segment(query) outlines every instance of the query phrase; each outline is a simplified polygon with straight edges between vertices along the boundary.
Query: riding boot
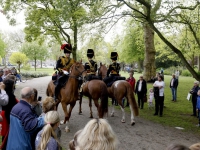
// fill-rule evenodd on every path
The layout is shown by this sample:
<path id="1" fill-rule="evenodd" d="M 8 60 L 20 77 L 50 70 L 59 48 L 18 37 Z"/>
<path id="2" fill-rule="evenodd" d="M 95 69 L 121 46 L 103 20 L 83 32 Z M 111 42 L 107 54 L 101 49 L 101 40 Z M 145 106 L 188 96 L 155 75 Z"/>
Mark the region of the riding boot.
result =
<path id="1" fill-rule="evenodd" d="M 129 107 L 129 103 L 127 99 L 126 107 Z"/>
<path id="2" fill-rule="evenodd" d="M 54 100 L 57 101 L 58 100 L 58 96 L 61 88 L 61 85 L 60 84 L 56 84 L 58 85 L 55 87 L 55 90 L 54 94 L 55 92 L 54 96 Z"/>

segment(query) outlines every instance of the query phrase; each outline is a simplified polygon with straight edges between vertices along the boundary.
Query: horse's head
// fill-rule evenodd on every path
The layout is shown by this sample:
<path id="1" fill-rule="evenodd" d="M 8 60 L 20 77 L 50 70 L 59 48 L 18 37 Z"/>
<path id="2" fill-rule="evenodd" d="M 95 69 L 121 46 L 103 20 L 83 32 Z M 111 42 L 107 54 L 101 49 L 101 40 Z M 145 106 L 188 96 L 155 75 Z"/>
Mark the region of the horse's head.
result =
<path id="1" fill-rule="evenodd" d="M 87 72 L 86 72 L 84 67 L 81 62 L 75 62 L 71 67 L 71 74 L 72 76 L 76 76 L 79 77 L 80 76 L 85 77 L 87 74 Z"/>
<path id="2" fill-rule="evenodd" d="M 103 80 L 107 75 L 107 69 L 105 65 L 101 63 L 99 68 L 98 71 L 98 75 L 102 77 Z"/>

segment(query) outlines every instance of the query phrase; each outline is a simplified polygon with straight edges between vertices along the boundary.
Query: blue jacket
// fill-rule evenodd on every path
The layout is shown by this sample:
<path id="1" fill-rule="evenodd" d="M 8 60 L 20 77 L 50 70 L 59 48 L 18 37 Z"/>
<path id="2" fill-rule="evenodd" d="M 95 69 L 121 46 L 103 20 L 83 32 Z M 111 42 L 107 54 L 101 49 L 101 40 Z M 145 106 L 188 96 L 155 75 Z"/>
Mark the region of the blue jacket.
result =
<path id="1" fill-rule="evenodd" d="M 196 109 L 200 110 L 200 96 L 198 96 L 197 99 Z"/>
<path id="2" fill-rule="evenodd" d="M 37 116 L 32 109 L 30 104 L 23 100 L 19 100 L 21 101 L 12 108 L 10 115 L 10 129 L 8 139 L 7 148 L 5 149 L 10 150 L 17 150 L 15 149 L 22 150 L 31 150 L 33 149 L 31 145 L 31 140 L 35 140 L 30 138 L 36 133 L 34 132 L 36 132 L 44 126 L 44 118 L 42 117 L 37 118 Z"/>

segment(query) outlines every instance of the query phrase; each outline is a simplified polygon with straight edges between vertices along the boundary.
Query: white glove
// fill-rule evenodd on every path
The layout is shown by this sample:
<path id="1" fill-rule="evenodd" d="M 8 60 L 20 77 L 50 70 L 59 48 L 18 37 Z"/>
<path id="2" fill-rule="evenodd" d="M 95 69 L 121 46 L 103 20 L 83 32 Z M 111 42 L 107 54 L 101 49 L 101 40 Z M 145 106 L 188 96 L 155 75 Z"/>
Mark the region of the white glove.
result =
<path id="1" fill-rule="evenodd" d="M 63 72 L 66 76 L 67 75 L 70 73 L 67 71 L 63 70 Z"/>

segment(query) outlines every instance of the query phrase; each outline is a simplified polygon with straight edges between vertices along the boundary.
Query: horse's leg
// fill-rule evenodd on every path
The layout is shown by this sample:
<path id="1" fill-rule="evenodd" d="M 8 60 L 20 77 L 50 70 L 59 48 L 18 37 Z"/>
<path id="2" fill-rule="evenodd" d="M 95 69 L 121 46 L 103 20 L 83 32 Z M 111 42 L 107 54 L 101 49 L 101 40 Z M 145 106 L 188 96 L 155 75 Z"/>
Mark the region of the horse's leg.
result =
<path id="1" fill-rule="evenodd" d="M 121 122 L 124 123 L 125 123 L 125 111 L 122 105 L 120 103 L 120 107 L 122 111 L 122 118 Z"/>
<path id="2" fill-rule="evenodd" d="M 75 102 L 71 103 L 70 106 L 68 116 L 65 117 L 66 123 L 65 131 L 68 132 L 70 131 L 69 126 L 68 128 L 69 120 L 69 119 L 71 115 L 72 110 L 76 103 L 76 99 Z"/>
<path id="3" fill-rule="evenodd" d="M 79 106 L 79 115 L 82 114 L 82 107 L 81 109 L 82 101 L 82 95 L 80 95 Z"/>
<path id="4" fill-rule="evenodd" d="M 115 113 L 114 104 L 112 104 L 112 108 L 111 117 L 114 117 L 114 111 Z"/>
<path id="5" fill-rule="evenodd" d="M 98 99 L 96 100 L 94 99 L 95 106 L 96 106 L 99 118 L 103 118 L 103 115 L 102 117 L 100 116 L 99 107 Z"/>
<path id="6" fill-rule="evenodd" d="M 92 100 L 93 99 L 89 98 L 89 102 L 90 112 L 90 118 L 93 118 L 92 105 Z"/>
<path id="7" fill-rule="evenodd" d="M 60 121 L 60 124 L 65 124 L 67 120 L 68 117 L 69 119 L 68 115 L 69 116 L 67 109 L 67 105 L 66 102 L 61 101 L 63 102 L 61 102 L 63 110 L 65 114 L 65 118 L 64 121 Z"/>
<path id="8" fill-rule="evenodd" d="M 135 123 L 134 117 L 133 110 L 131 106 L 132 105 L 128 105 L 130 106 L 131 114 L 131 125 L 133 126 Z"/>

